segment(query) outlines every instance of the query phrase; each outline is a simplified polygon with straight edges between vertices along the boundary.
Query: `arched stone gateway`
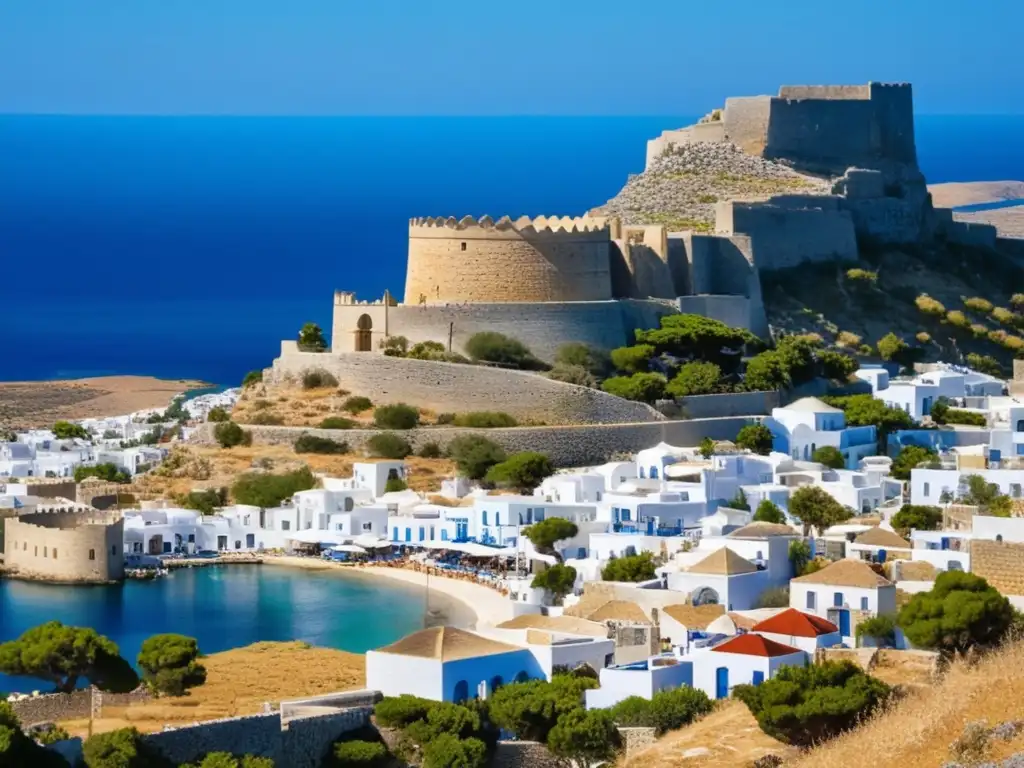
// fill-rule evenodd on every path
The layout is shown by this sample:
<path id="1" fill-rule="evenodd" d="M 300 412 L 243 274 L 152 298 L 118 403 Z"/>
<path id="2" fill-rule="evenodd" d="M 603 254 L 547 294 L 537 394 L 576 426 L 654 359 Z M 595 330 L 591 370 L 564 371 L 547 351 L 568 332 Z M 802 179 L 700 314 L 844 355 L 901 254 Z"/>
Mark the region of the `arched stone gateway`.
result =
<path id="1" fill-rule="evenodd" d="M 373 325 L 372 318 L 367 314 L 362 314 L 357 321 L 357 329 L 355 332 L 355 351 L 360 352 L 365 352 L 372 351 L 372 329 Z"/>

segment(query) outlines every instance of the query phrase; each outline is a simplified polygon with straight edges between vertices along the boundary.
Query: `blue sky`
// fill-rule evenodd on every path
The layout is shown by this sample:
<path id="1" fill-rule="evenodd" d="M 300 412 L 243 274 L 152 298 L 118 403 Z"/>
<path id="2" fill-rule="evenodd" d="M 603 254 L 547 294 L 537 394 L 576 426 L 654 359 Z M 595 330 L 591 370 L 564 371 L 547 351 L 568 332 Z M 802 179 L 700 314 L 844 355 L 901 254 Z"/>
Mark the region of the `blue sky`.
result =
<path id="1" fill-rule="evenodd" d="M 912 81 L 919 113 L 1024 113 L 1024 0 L 710 0 L 432 0 L 0 0 L 0 112 L 119 114 L 694 114 L 718 106 L 725 96 L 774 92 L 779 84 Z"/>

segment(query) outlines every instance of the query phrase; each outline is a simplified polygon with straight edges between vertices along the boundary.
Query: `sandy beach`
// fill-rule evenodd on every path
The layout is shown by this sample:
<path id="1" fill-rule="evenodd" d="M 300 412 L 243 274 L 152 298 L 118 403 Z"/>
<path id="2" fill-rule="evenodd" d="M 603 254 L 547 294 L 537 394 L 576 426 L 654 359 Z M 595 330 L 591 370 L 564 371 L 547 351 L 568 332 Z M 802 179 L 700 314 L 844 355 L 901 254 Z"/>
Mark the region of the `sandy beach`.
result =
<path id="1" fill-rule="evenodd" d="M 125 414 L 144 409 L 166 407 L 175 396 L 183 392 L 208 386 L 205 382 L 193 380 L 164 380 L 143 376 L 111 376 L 66 380 L 15 382 L 0 382 L 0 423 L 13 427 L 45 427 L 60 419 L 77 419 Z"/>
<path id="2" fill-rule="evenodd" d="M 1004 181 L 968 182 L 953 182 L 928 185 L 928 190 L 932 196 L 934 206 L 940 208 L 946 208 L 1024 198 L 1024 181 Z"/>
<path id="3" fill-rule="evenodd" d="M 444 616 L 444 624 L 470 629 L 480 626 L 497 624 L 513 617 L 511 602 L 493 589 L 477 583 L 450 578 L 434 576 L 429 577 L 424 573 L 402 568 L 344 566 L 313 558 L 284 556 L 264 557 L 264 565 L 284 566 L 315 570 L 331 570 L 344 577 L 354 578 L 387 579 L 410 588 L 429 589 L 429 607 L 432 614 Z"/>

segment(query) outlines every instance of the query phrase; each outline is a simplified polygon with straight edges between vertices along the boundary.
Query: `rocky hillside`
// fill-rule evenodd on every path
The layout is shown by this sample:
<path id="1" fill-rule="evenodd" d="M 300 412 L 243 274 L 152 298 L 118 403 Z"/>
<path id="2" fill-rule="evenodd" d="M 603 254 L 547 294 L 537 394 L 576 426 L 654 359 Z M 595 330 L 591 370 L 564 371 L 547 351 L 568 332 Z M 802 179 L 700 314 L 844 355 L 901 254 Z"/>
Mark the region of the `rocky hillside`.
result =
<path id="1" fill-rule="evenodd" d="M 783 193 L 826 194 L 831 191 L 832 181 L 798 173 L 786 166 L 745 153 L 731 143 L 697 143 L 675 147 L 657 158 L 645 172 L 631 176 L 620 192 L 605 204 L 592 210 L 591 215 L 615 215 L 628 224 L 664 224 L 671 231 L 687 230 L 712 231 L 714 224 L 714 204 L 720 200 L 761 198 Z"/>

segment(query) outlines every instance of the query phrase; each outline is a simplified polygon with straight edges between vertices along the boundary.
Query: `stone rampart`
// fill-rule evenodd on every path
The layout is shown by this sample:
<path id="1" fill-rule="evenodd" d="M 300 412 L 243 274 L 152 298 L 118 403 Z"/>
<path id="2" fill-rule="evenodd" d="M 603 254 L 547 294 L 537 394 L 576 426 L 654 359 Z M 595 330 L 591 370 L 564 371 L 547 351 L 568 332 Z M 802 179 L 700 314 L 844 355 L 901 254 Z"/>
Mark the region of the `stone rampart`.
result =
<path id="1" fill-rule="evenodd" d="M 733 201 L 721 202 L 716 205 L 716 228 L 722 233 L 747 235 L 753 240 L 755 264 L 761 272 L 788 268 L 809 262 L 854 261 L 858 258 L 856 234 L 852 216 L 848 211 L 840 209 L 840 197 L 791 195 L 774 197 L 764 202 L 745 202 Z"/>
<path id="2" fill-rule="evenodd" d="M 123 520 L 119 514 L 71 512 L 40 512 L 4 520 L 5 566 L 19 578 L 64 582 L 103 583 L 120 580 L 124 578 Z"/>
<path id="3" fill-rule="evenodd" d="M 547 454 L 556 466 L 567 467 L 601 463 L 622 452 L 635 452 L 662 442 L 682 446 L 697 446 L 705 436 L 719 440 L 734 439 L 739 430 L 756 419 L 738 416 L 721 418 L 622 424 L 578 426 L 527 427 L 493 429 L 473 429 L 440 427 L 415 429 L 401 432 L 415 450 L 427 443 L 435 443 L 443 449 L 456 437 L 469 434 L 482 435 L 500 445 L 508 452 L 537 451 Z M 379 432 L 375 430 L 330 430 L 277 426 L 245 426 L 257 444 L 291 445 L 302 433 L 347 442 L 353 451 L 363 451 L 367 440 Z M 199 426 L 190 439 L 199 444 L 213 444 L 212 423 Z"/>
<path id="4" fill-rule="evenodd" d="M 499 741 L 496 745 L 494 754 L 490 763 L 490 768 L 564 768 L 564 762 L 551 753 L 543 743 L 530 741 Z"/>
<path id="5" fill-rule="evenodd" d="M 491 367 L 390 357 L 371 353 L 299 353 L 292 342 L 285 342 L 280 356 L 265 376 L 266 381 L 281 381 L 289 377 L 299 377 L 307 370 L 321 368 L 330 372 L 338 379 L 339 386 L 357 394 L 367 395 L 376 403 L 405 402 L 437 412 L 504 411 L 518 418 L 551 423 L 609 423 L 659 420 L 663 417 L 647 405 L 618 398 L 598 390 L 557 382 L 537 374 Z"/>
<path id="6" fill-rule="evenodd" d="M 640 751 L 654 745 L 658 741 L 657 729 L 653 727 L 619 727 L 618 730 L 625 755 L 628 758 Z"/>
<path id="7" fill-rule="evenodd" d="M 771 414 L 771 409 L 780 405 L 780 393 L 773 391 L 763 392 L 743 392 L 689 396 L 677 399 L 677 403 L 683 407 L 688 418 L 695 419 L 738 416 L 759 416 Z"/>
<path id="8" fill-rule="evenodd" d="M 578 341 L 603 349 L 611 349 L 631 343 L 633 328 L 657 327 L 659 317 L 676 311 L 670 302 L 655 300 L 608 300 L 603 301 L 550 302 L 432 303 L 417 306 L 405 305 L 387 307 L 377 304 L 335 304 L 332 334 L 332 349 L 337 352 L 359 351 L 359 322 L 370 326 L 368 344 L 361 349 L 377 351 L 379 341 L 387 336 L 405 336 L 410 342 L 433 341 L 447 346 L 450 334 L 453 351 L 461 352 L 470 337 L 479 331 L 496 331 L 524 341 L 536 356 L 545 361 L 553 360 L 558 348 L 567 342 Z M 625 283 L 630 284 L 633 277 L 623 267 Z"/>
<path id="9" fill-rule="evenodd" d="M 295 719 L 283 724 L 279 713 L 273 713 L 219 720 L 144 735 L 145 742 L 156 749 L 175 765 L 192 761 L 209 752 L 224 752 L 270 757 L 276 764 L 293 768 L 318 768 L 330 745 L 343 734 L 367 725 L 372 710 L 368 708 L 354 708 L 327 714 Z"/>
<path id="10" fill-rule="evenodd" d="M 609 229 L 603 220 L 553 217 L 523 218 L 513 221 L 508 216 L 495 221 L 486 216 L 478 220 L 466 217 L 461 220 L 438 218 L 413 219 L 410 223 L 405 303 L 414 306 L 423 302 L 574 301 L 606 300 L 612 297 L 609 265 L 610 251 Z"/>
<path id="11" fill-rule="evenodd" d="M 45 694 L 21 699 L 9 702 L 24 727 L 44 723 L 70 719 L 81 719 L 89 717 L 93 707 L 93 688 L 75 690 L 68 694 L 61 693 Z"/>

